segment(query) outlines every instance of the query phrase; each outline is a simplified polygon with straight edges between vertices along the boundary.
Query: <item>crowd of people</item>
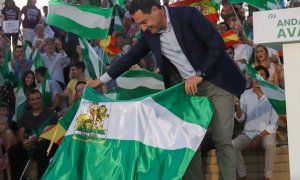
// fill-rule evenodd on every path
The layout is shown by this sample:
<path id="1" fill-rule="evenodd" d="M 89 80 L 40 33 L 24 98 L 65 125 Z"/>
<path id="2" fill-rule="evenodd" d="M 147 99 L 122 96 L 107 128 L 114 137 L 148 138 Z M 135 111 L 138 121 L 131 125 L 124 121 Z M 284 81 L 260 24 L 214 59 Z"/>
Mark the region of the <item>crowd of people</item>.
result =
<path id="1" fill-rule="evenodd" d="M 119 71 L 128 70 L 122 60 L 131 57 L 139 57 L 139 60 L 131 60 L 130 69 L 146 69 L 153 72 L 162 74 L 164 79 L 168 78 L 168 73 L 172 73 L 170 69 L 162 68 L 161 61 L 165 59 L 170 59 L 171 63 L 175 65 L 179 79 L 170 78 L 166 88 L 186 79 L 186 93 L 193 95 L 198 94 L 206 96 L 210 96 L 216 109 L 224 109 L 216 112 L 219 117 L 214 116 L 211 127 L 206 137 L 212 137 L 213 143 L 207 143 L 207 139 L 202 142 L 201 149 L 205 152 L 210 144 L 224 154 L 218 154 L 218 165 L 224 167 L 220 169 L 220 176 L 226 179 L 231 176 L 228 171 L 237 171 L 237 175 L 244 179 L 248 178 L 241 151 L 248 148 L 257 149 L 261 147 L 265 149 L 265 168 L 264 175 L 265 179 L 270 179 L 272 175 L 274 159 L 276 155 L 276 136 L 278 125 L 281 119 L 274 110 L 256 81 L 246 76 L 245 87 L 243 87 L 243 74 L 240 79 L 238 74 L 245 70 L 246 64 L 251 64 L 260 75 L 267 81 L 284 89 L 284 82 L 283 59 L 278 51 L 264 46 L 253 44 L 253 12 L 259 10 L 249 5 L 245 14 L 245 4 L 230 4 L 224 1 L 220 10 L 220 21 L 207 25 L 208 20 L 203 23 L 215 33 L 205 34 L 206 45 L 201 41 L 198 45 L 192 37 L 189 42 L 203 47 L 195 50 L 185 44 L 190 50 L 182 50 L 174 56 L 169 48 L 169 37 L 176 38 L 171 25 L 171 33 L 160 32 L 169 30 L 169 25 L 155 31 L 155 23 L 152 28 L 146 22 L 140 21 L 147 14 L 153 13 L 172 19 L 172 15 L 177 14 L 170 9 L 164 9 L 169 5 L 169 1 L 163 1 L 163 6 L 154 4 L 148 12 L 137 9 L 133 10 L 129 0 L 126 6 L 129 11 L 121 15 L 124 32 L 113 32 L 112 36 L 116 38 L 116 47 L 121 50 L 121 54 L 109 54 L 110 63 L 106 64 L 106 77 L 101 77 L 101 83 L 97 84 L 88 76 L 83 52 L 79 43 L 77 35 L 47 24 L 48 6 L 42 8 L 43 14 L 35 5 L 37 0 L 28 0 L 26 5 L 20 9 L 13 0 L 5 0 L 2 12 L 2 21 L 18 20 L 23 27 L 18 32 L 10 33 L 0 30 L 0 63 L 1 67 L 0 80 L 0 179 L 20 179 L 29 159 L 36 159 L 38 167 L 37 171 L 39 180 L 45 171 L 51 158 L 54 154 L 57 146 L 53 147 L 48 157 L 45 153 L 51 141 L 39 138 L 42 131 L 48 126 L 56 123 L 80 97 L 86 84 L 92 86 L 102 85 L 97 89 L 103 95 L 117 86 L 113 81 L 106 81 L 118 76 Z M 148 34 L 143 34 L 146 38 L 139 42 L 139 35 L 141 31 L 150 31 L 154 34 L 158 32 L 161 33 L 162 58 L 158 60 L 155 52 L 147 52 L 145 57 L 136 56 L 131 50 L 132 46 L 142 47 L 146 43 Z M 221 34 L 230 30 L 234 30 L 241 41 L 226 48 L 226 54 L 221 50 L 213 49 L 224 42 L 217 41 Z M 221 56 L 224 61 L 230 60 L 229 64 L 221 64 L 217 63 L 208 68 L 203 68 L 201 73 L 196 67 L 205 67 L 198 63 L 190 60 L 209 52 L 213 61 L 219 62 Z M 51 94 L 51 104 L 45 103 L 43 95 L 39 90 L 43 81 L 48 75 L 52 79 L 48 81 Z M 31 48 L 32 52 L 39 51 L 44 65 L 34 69 L 35 59 L 27 54 L 25 44 Z M 22 99 L 17 97 L 20 89 L 27 99 L 24 105 L 25 112 L 17 117 L 17 109 Z M 232 122 L 243 122 L 243 127 L 239 129 L 227 124 L 218 124 L 221 118 L 226 117 Z M 212 71 L 220 71 L 221 66 L 233 66 L 220 74 L 229 78 L 226 82 Z M 8 76 L 1 70 L 9 57 L 12 74 Z M 94 40 L 88 41 L 101 58 L 104 52 Z M 194 167 L 189 167 L 185 175 L 186 179 L 194 178 L 192 171 L 202 166 L 195 165 Z M 225 154 L 235 159 L 236 164 L 226 164 L 225 158 Z M 291 0 L 290 7 L 300 7 L 300 0 Z M 177 61 L 171 61 L 174 57 L 186 59 L 191 65 Z M 185 27 L 190 33 L 202 34 L 205 29 L 199 31 Z M 179 37 L 172 48 L 177 48 L 188 40 L 183 40 L 178 45 Z M 230 72 L 236 73 L 235 82 L 230 82 Z M 102 1 L 101 7 L 110 7 L 110 1 Z M 226 96 L 226 100 L 219 101 L 213 96 Z M 233 148 L 232 154 L 224 147 Z M 185 56 L 186 51 L 196 54 Z M 234 117 L 227 113 L 235 110 Z M 193 159 L 191 164 L 202 163 Z M 223 139 L 224 133 L 231 139 Z M 202 19 L 197 13 L 195 17 Z M 232 104 L 225 107 L 224 103 Z M 218 78 L 222 79 L 222 82 L 218 82 Z M 189 79 L 194 76 L 199 78 Z M 164 14 L 168 10 L 169 15 Z M 139 48 L 133 48 L 135 52 Z M 212 49 L 208 46 L 212 45 Z"/>

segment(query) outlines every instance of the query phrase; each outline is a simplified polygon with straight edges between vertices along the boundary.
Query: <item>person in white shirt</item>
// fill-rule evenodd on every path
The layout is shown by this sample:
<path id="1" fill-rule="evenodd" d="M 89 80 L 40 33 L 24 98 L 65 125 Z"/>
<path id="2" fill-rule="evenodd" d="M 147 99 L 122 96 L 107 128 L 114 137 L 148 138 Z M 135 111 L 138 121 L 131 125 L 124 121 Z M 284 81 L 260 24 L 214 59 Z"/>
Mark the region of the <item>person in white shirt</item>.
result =
<path id="1" fill-rule="evenodd" d="M 51 77 L 51 79 L 56 80 L 60 85 L 63 88 L 65 85 L 63 70 L 64 67 L 68 66 L 69 62 L 70 64 L 70 60 L 69 58 L 65 52 L 62 46 L 62 42 L 58 39 L 49 38 L 45 38 L 44 40 L 45 44 L 45 48 L 46 52 L 41 55 L 44 63 Z M 55 52 L 55 47 L 58 51 L 59 52 Z"/>
<path id="2" fill-rule="evenodd" d="M 245 121 L 245 125 L 242 134 L 238 135 L 232 142 L 235 150 L 237 173 L 238 176 L 244 179 L 248 179 L 246 169 L 241 151 L 248 148 L 256 149 L 262 145 L 265 150 L 265 166 L 264 175 L 265 179 L 270 179 L 272 175 L 274 161 L 276 153 L 276 132 L 278 125 L 278 116 L 274 109 L 261 89 L 258 83 L 253 79 L 253 88 L 245 91 L 241 96 L 240 101 L 236 99 L 236 107 L 235 118 L 240 122 Z M 265 67 L 261 66 L 257 66 L 255 69 L 265 80 L 268 79 L 269 73 Z"/>

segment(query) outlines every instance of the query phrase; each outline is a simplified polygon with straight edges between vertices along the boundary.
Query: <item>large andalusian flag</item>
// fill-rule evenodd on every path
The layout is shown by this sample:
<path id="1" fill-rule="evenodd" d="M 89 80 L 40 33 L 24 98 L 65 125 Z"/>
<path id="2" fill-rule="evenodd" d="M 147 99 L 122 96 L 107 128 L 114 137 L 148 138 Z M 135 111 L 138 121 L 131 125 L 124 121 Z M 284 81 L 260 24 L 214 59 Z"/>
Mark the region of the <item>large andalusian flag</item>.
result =
<path id="1" fill-rule="evenodd" d="M 84 37 L 90 39 L 105 39 L 107 35 L 108 31 L 110 27 L 113 8 L 100 8 L 93 6 L 83 6 L 75 4 L 71 4 L 63 3 L 58 0 L 50 0 L 49 5 L 48 24 L 55 26 L 62 29 L 76 34 L 81 37 Z"/>
<path id="2" fill-rule="evenodd" d="M 252 78 L 256 80 L 259 84 L 261 89 L 268 99 L 270 103 L 277 113 L 279 115 L 286 115 L 286 108 L 285 91 L 280 88 L 272 83 L 265 81 L 255 70 L 250 64 L 246 65 L 246 74 L 250 76 Z"/>
<path id="3" fill-rule="evenodd" d="M 181 179 L 204 136 L 213 114 L 213 107 L 209 100 L 205 97 L 190 96 L 185 93 L 183 83 L 174 87 L 147 97 L 128 101 L 115 101 L 100 95 L 94 90 L 88 87 L 85 90 L 78 109 L 72 109 L 73 112 L 69 112 L 70 117 L 67 119 L 72 121 L 61 144 L 42 179 Z"/>

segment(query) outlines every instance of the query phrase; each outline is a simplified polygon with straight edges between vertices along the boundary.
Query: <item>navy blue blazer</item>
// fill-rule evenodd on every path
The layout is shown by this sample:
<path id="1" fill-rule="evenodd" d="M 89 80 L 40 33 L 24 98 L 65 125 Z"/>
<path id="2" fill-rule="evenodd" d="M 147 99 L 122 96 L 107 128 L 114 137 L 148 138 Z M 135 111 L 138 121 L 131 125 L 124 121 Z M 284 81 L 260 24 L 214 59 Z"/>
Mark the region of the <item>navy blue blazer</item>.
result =
<path id="1" fill-rule="evenodd" d="M 185 6 L 181 7 L 168 7 L 168 9 L 170 20 L 178 42 L 188 60 L 196 71 L 201 70 L 206 75 L 205 79 L 218 86 L 236 95 L 242 94 L 246 86 L 246 82 L 243 74 L 227 54 L 225 50 L 225 44 L 219 33 L 214 27 L 196 8 Z M 114 80 L 133 65 L 137 63 L 151 50 L 155 56 L 162 75 L 163 77 L 166 88 L 167 88 L 171 85 L 170 81 L 173 74 L 170 72 L 171 64 L 167 59 L 162 57 L 161 51 L 159 34 L 152 34 L 147 30 L 142 33 L 141 39 L 133 46 L 129 52 L 118 60 L 107 72 Z"/>

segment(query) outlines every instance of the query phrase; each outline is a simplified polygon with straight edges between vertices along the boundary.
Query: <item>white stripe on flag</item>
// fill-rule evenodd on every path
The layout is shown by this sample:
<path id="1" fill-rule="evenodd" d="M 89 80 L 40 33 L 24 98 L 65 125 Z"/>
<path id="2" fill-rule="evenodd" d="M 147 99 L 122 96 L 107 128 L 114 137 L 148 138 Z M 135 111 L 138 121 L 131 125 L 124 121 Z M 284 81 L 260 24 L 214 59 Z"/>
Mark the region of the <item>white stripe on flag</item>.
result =
<path id="1" fill-rule="evenodd" d="M 285 94 L 277 90 L 271 89 L 273 88 L 266 87 L 261 85 L 260 88 L 261 86 L 262 90 L 267 97 L 267 98 L 281 101 L 285 101 L 286 100 L 285 98 Z"/>
<path id="2" fill-rule="evenodd" d="M 103 103 L 107 108 L 107 113 L 109 116 L 104 122 L 104 127 L 106 126 L 108 130 L 107 139 L 124 140 L 132 140 L 141 142 L 146 145 L 163 149 L 174 150 L 184 148 L 190 148 L 196 151 L 200 142 L 201 142 L 206 132 L 206 129 L 194 124 L 182 120 L 168 110 L 157 103 L 151 98 L 147 98 L 141 101 L 132 102 L 109 102 Z M 74 118 L 76 118 L 79 114 L 88 114 L 90 101 L 82 100 L 81 105 Z M 66 132 L 66 136 L 73 134 L 76 121 L 76 119 L 74 119 Z M 178 141 L 178 139 L 182 139 L 182 141 Z"/>
<path id="3" fill-rule="evenodd" d="M 85 26 L 89 28 L 96 28 L 107 29 L 108 25 L 109 24 L 110 24 L 111 18 L 112 17 L 106 18 L 103 16 L 96 14 L 83 11 L 73 6 L 71 6 L 60 4 L 62 5 L 51 5 L 49 11 L 50 12 L 53 14 L 54 14 L 66 17 L 79 24 L 83 26 Z M 97 19 L 97 21 L 93 21 L 93 19 Z M 80 16 L 77 15 L 80 14 Z"/>
<path id="4" fill-rule="evenodd" d="M 129 89 L 131 90 L 141 86 L 146 87 L 150 89 L 159 89 L 164 90 L 164 82 L 155 78 L 150 77 L 146 77 L 130 78 L 119 76 L 116 80 L 116 82 L 120 88 Z M 145 83 L 146 82 L 148 83 Z"/>

